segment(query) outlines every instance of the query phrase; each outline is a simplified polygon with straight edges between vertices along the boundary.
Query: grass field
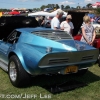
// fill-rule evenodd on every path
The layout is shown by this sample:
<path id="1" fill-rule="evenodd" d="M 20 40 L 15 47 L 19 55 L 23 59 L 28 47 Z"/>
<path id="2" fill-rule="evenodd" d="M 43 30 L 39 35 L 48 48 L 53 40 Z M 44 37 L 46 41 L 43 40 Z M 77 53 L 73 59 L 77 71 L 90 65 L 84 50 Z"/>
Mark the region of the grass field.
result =
<path id="1" fill-rule="evenodd" d="M 78 77 L 74 75 L 61 75 L 45 76 L 47 75 L 38 76 L 34 78 L 32 78 L 32 82 L 28 87 L 18 88 L 14 87 L 10 82 L 9 77 L 8 79 L 8 74 L 6 73 L 1 69 L 0 70 L 0 100 L 100 100 L 100 67 L 96 64 L 89 68 L 89 70 L 84 76 Z M 71 85 L 73 82 L 73 80 L 76 81 L 83 83 L 85 86 L 74 88 L 76 89 L 69 90 L 63 91 L 65 92 L 55 93 L 55 94 L 49 91 L 46 87 L 47 86 L 52 86 L 52 85 L 57 83 L 61 84 L 61 83 L 66 81 L 72 81 L 72 83 L 70 82 L 70 83 L 69 87 L 71 88 L 70 84 Z M 77 84 L 76 84 L 77 86 L 79 85 Z"/>

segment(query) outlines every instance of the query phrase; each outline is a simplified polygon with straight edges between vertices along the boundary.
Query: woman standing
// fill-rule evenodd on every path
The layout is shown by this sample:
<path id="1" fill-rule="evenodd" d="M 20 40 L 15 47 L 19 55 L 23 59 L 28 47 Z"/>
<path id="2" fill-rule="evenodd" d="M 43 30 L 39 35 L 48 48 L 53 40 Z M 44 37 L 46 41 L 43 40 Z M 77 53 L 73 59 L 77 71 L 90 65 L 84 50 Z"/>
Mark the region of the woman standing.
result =
<path id="1" fill-rule="evenodd" d="M 84 23 L 83 24 L 81 27 L 82 29 L 82 36 L 81 41 L 86 43 L 90 45 L 93 45 L 94 40 L 96 36 L 94 27 L 92 26 L 91 21 L 89 16 L 85 15 L 83 18 Z"/>
<path id="2" fill-rule="evenodd" d="M 70 34 L 71 35 L 73 35 L 73 31 L 74 27 L 73 23 L 70 21 L 72 20 L 72 16 L 71 15 L 67 15 L 66 20 L 61 22 L 60 26 L 61 28 L 61 30 L 63 30 Z"/>

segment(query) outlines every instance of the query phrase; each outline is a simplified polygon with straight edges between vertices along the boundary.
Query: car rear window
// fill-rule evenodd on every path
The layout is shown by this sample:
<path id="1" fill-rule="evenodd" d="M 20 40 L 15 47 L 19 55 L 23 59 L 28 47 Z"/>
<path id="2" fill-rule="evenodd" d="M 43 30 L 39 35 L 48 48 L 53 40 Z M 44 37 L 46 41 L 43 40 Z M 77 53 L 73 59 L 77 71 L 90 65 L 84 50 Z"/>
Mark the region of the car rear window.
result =
<path id="1" fill-rule="evenodd" d="M 40 36 L 48 39 L 55 40 L 69 39 L 73 39 L 71 35 L 70 36 L 67 32 L 61 31 L 34 31 L 36 32 L 31 32 L 34 34 L 38 36 Z"/>

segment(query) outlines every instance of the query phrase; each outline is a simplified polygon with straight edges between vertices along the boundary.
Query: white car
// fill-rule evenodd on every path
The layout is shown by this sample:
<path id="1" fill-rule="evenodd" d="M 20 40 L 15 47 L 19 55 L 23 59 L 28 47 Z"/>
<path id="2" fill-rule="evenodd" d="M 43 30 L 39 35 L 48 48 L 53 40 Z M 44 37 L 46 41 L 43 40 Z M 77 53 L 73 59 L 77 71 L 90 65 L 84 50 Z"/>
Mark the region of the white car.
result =
<path id="1" fill-rule="evenodd" d="M 95 28 L 100 27 L 100 24 L 96 23 L 98 22 L 93 22 L 93 27 Z"/>
<path id="2" fill-rule="evenodd" d="M 98 22 L 93 22 L 92 24 L 94 28 L 96 28 L 100 27 L 100 24 L 96 23 Z M 82 26 L 84 23 L 83 21 Z"/>

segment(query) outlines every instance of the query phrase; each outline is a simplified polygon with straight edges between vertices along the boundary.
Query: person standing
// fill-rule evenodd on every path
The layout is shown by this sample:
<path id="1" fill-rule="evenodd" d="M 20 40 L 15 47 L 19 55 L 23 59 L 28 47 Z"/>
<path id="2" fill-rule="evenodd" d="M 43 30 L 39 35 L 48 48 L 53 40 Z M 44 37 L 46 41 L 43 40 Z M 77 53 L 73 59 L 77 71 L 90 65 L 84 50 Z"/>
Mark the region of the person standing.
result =
<path id="1" fill-rule="evenodd" d="M 63 11 L 62 10 L 58 10 L 56 15 L 51 21 L 51 29 L 58 30 L 60 29 L 60 19 L 63 15 Z"/>
<path id="2" fill-rule="evenodd" d="M 96 36 L 95 30 L 92 24 L 91 23 L 90 17 L 87 15 L 86 14 L 83 18 L 84 24 L 81 26 L 82 30 L 82 36 L 80 41 L 81 41 L 90 45 L 93 45 L 94 40 Z"/>
<path id="3" fill-rule="evenodd" d="M 39 24 L 42 28 L 44 26 L 45 22 L 44 18 L 45 20 L 44 16 L 40 16 L 40 17 L 38 21 Z"/>
<path id="4" fill-rule="evenodd" d="M 63 30 L 72 35 L 73 33 L 74 26 L 72 22 L 71 23 L 72 16 L 71 15 L 67 15 L 66 20 L 64 21 L 60 24 L 61 30 Z"/>

